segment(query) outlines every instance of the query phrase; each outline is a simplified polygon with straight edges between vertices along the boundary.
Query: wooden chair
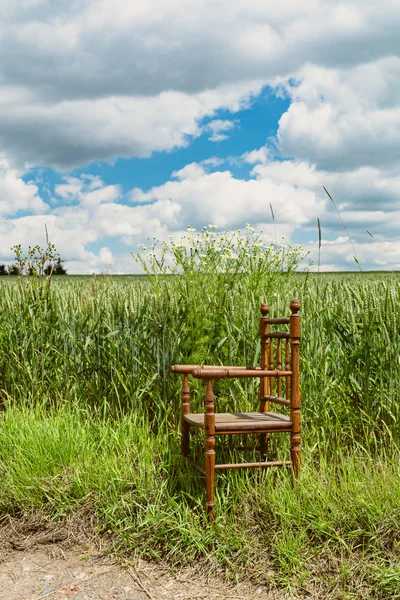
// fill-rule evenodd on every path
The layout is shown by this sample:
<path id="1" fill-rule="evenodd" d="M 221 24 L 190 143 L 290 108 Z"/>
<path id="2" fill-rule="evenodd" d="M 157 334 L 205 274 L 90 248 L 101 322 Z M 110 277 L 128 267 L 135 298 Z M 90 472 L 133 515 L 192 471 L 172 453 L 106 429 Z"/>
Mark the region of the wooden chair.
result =
<path id="1" fill-rule="evenodd" d="M 181 448 L 183 456 L 206 477 L 206 504 L 209 520 L 214 521 L 214 487 L 215 471 L 219 470 L 252 467 L 269 467 L 292 466 L 295 477 L 299 475 L 301 458 L 299 364 L 300 329 L 299 302 L 293 299 L 290 304 L 291 316 L 282 318 L 270 318 L 267 304 L 261 304 L 260 336 L 261 340 L 261 367 L 175 365 L 171 367 L 171 372 L 183 375 L 181 415 Z M 260 400 L 258 412 L 240 413 L 215 413 L 214 406 L 213 379 L 234 378 L 250 378 L 260 378 Z M 258 462 L 230 464 L 215 464 L 215 439 L 217 435 L 234 435 L 236 434 L 260 434 L 260 451 L 265 460 Z M 291 460 L 280 461 L 269 461 L 265 459 L 269 433 L 285 432 L 290 434 L 290 450 Z M 191 413 L 190 402 L 189 375 L 206 380 L 205 413 Z M 203 429 L 205 433 L 205 467 L 200 466 L 189 458 L 190 427 Z M 269 402 L 290 408 L 290 416 L 269 412 Z M 290 331 L 271 331 L 271 326 L 288 325 Z"/>

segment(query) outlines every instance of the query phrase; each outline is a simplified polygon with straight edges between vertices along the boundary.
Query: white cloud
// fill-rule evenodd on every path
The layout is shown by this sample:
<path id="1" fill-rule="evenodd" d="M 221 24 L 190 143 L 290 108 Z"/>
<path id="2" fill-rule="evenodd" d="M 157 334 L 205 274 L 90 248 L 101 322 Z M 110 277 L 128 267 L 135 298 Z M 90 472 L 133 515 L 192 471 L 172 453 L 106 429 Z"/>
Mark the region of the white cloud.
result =
<path id="1" fill-rule="evenodd" d="M 226 162 L 225 159 L 223 159 L 216 157 L 211 157 L 201 161 L 200 164 L 206 167 L 209 166 L 218 166 L 222 165 Z"/>
<path id="2" fill-rule="evenodd" d="M 400 271 L 400 245 L 399 241 L 385 241 L 375 242 L 371 240 L 367 242 L 354 244 L 354 250 L 348 238 L 341 235 L 338 239 L 323 241 L 321 248 L 321 258 L 320 271 L 356 270 L 360 270 L 354 257 L 356 257 L 360 265 L 362 270 L 389 270 Z M 315 261 L 312 270 L 317 270 L 317 259 L 318 251 L 315 243 L 306 245 Z"/>
<path id="3" fill-rule="evenodd" d="M 277 136 L 279 149 L 283 155 L 309 161 L 326 170 L 343 170 L 365 166 L 384 166 L 397 164 L 400 160 L 400 57 L 390 57 L 372 63 L 360 65 L 350 69 L 330 69 L 308 65 L 298 73 L 301 83 L 297 86 L 288 86 L 293 101 L 287 112 L 281 117 Z"/>
<path id="4" fill-rule="evenodd" d="M 271 151 L 266 145 L 258 149 L 250 151 L 244 153 L 241 158 L 247 163 L 252 164 L 262 163 L 262 164 L 266 163 L 271 156 Z"/>
<path id="5" fill-rule="evenodd" d="M 81 197 L 81 193 L 84 185 L 84 181 L 82 178 L 72 177 L 65 177 L 65 183 L 56 185 L 54 189 L 56 195 L 60 197 L 64 201 L 72 201 L 76 199 Z"/>
<path id="6" fill-rule="evenodd" d="M 209 223 L 217 223 L 220 229 L 239 229 L 249 222 L 258 230 L 262 229 L 267 239 L 284 236 L 288 242 L 300 234 L 316 263 L 317 259 L 317 238 L 316 218 L 320 218 L 322 226 L 322 270 L 333 264 L 338 268 L 353 269 L 355 264 L 352 247 L 333 205 L 322 190 L 322 185 L 326 185 L 334 197 L 353 240 L 357 257 L 365 269 L 397 268 L 399 251 L 398 233 L 400 226 L 400 212 L 395 205 L 400 183 L 394 171 L 384 173 L 374 168 L 366 168 L 340 174 L 322 171 L 304 162 L 268 161 L 252 165 L 254 179 L 246 180 L 235 178 L 229 170 L 207 172 L 207 165 L 192 163 L 175 173 L 173 179 L 146 192 L 135 188 L 131 193 L 134 204 L 127 204 L 114 186 L 107 186 L 99 179 L 84 175 L 78 178 L 66 177 L 64 182 L 56 187 L 58 196 L 67 200 L 67 204 L 50 208 L 47 215 L 33 215 L 0 220 L 0 260 L 10 262 L 12 258 L 11 246 L 21 242 L 25 246 L 45 243 L 45 224 L 53 242 L 65 260 L 68 272 L 131 272 L 137 268 L 124 252 L 117 253 L 112 249 L 115 242 L 133 251 L 148 238 L 166 239 L 171 231 L 178 237 L 184 234 L 188 225 L 200 229 Z M 380 208 L 376 198 L 386 192 L 385 207 Z M 96 253 L 90 250 L 93 241 L 102 249 Z M 273 206 L 275 222 L 271 221 L 270 202 Z M 258 159 L 265 160 L 261 152 Z M 372 239 L 366 230 L 372 232 Z"/>
<path id="7" fill-rule="evenodd" d="M 49 209 L 48 205 L 43 202 L 38 193 L 38 189 L 37 185 L 31 182 L 25 182 L 20 176 L 17 170 L 11 167 L 8 161 L 5 157 L 0 155 L 0 215 L 5 216 L 9 216 L 14 215 L 21 211 L 26 211 L 38 214 L 45 213 Z"/>
<path id="8" fill-rule="evenodd" d="M 249 81 L 246 85 L 226 86 L 192 95 L 179 92 L 167 91 L 153 97 L 129 97 L 115 96 L 103 98 L 68 100 L 52 103 L 32 102 L 10 106 L 0 112 L 0 140 L 7 149 L 8 154 L 21 165 L 44 165 L 67 169 L 96 160 L 109 160 L 117 157 L 148 156 L 154 151 L 186 146 L 190 137 L 195 137 L 201 133 L 199 122 L 206 116 L 221 108 L 235 111 L 248 102 L 250 96 L 259 92 L 262 84 Z M 15 131 L 24 131 L 22 138 Z"/>
<path id="9" fill-rule="evenodd" d="M 65 183 L 55 185 L 55 194 L 65 201 L 79 201 L 82 208 L 97 209 L 100 204 L 116 201 L 121 195 L 121 190 L 119 185 L 107 185 L 106 187 L 100 178 L 89 175 L 83 175 L 79 178 L 75 177 L 65 177 Z"/>
<path id="10" fill-rule="evenodd" d="M 107 247 L 103 247 L 100 249 L 99 256 L 99 261 L 104 264 L 103 265 L 103 272 L 106 273 L 111 273 L 113 264 L 114 263 L 114 259 L 112 251 Z"/>
<path id="11" fill-rule="evenodd" d="M 55 185 L 54 187 L 55 195 L 64 201 L 70 202 L 75 200 L 86 201 L 90 204 L 93 203 L 92 198 L 99 198 L 99 201 L 106 196 L 117 198 L 120 194 L 120 190 L 118 186 L 108 186 L 104 189 L 104 183 L 100 177 L 88 174 L 84 174 L 79 177 L 67 176 L 64 177 L 64 183 Z M 96 191 L 100 192 L 100 197 L 94 193 Z M 104 196 L 104 190 L 108 191 Z"/>
<path id="12" fill-rule="evenodd" d="M 235 122 L 228 120 L 224 120 L 216 119 L 209 122 L 205 128 L 206 130 L 211 132 L 211 136 L 208 139 L 213 142 L 218 142 L 223 141 L 229 138 L 229 136 L 227 133 L 235 127 Z"/>
<path id="13" fill-rule="evenodd" d="M 234 178 L 229 170 L 207 173 L 201 165 L 194 163 L 173 174 L 179 181 L 170 181 L 161 186 L 157 186 L 146 192 L 135 191 L 136 200 L 147 202 L 156 201 L 153 205 L 156 209 L 165 203 L 172 202 L 165 222 L 171 230 L 190 224 L 200 229 L 205 223 L 212 222 L 218 223 L 221 228 L 237 228 L 248 222 L 253 224 L 265 222 L 265 218 L 269 213 L 269 201 L 273 204 L 276 218 L 279 223 L 286 224 L 290 223 L 296 227 L 319 215 L 325 203 L 324 199 L 318 199 L 314 192 L 298 188 L 282 181 L 277 183 L 265 178 L 258 180 L 242 180 Z"/>
<path id="14" fill-rule="evenodd" d="M 66 209 L 63 214 L 32 215 L 11 219 L 0 219 L 0 259 L 9 261 L 14 256 L 10 249 L 13 245 L 21 243 L 26 251 L 29 245 L 40 244 L 43 248 L 46 244 L 46 227 L 48 232 L 50 241 L 55 244 L 62 257 L 70 260 L 73 259 L 86 260 L 89 255 L 85 248 L 88 243 L 96 240 L 98 236 L 83 212 L 68 213 Z"/>
<path id="15" fill-rule="evenodd" d="M 131 270 L 128 254 L 117 260 L 110 241 L 115 240 L 129 248 L 149 236 L 165 238 L 169 231 L 183 232 L 189 224 L 200 228 L 211 221 L 223 228 L 237 228 L 248 222 L 267 229 L 267 235 L 301 235 L 304 240 L 315 240 L 317 216 L 323 227 L 324 268 L 330 265 L 354 267 L 351 248 L 335 208 L 322 190 L 324 185 L 332 195 L 360 255 L 360 261 L 371 268 L 395 268 L 399 263 L 400 121 L 400 4 L 387 0 L 350 0 L 343 2 L 311 0 L 305 4 L 294 0 L 219 0 L 196 3 L 189 0 L 127 2 L 123 0 L 77 0 L 54 2 L 47 0 L 16 0 L 0 4 L 0 52 L 6 59 L 0 65 L 0 143 L 4 153 L 0 159 L 0 257 L 10 260 L 10 246 L 20 241 L 27 245 L 44 241 L 44 223 L 71 271 L 103 270 L 105 263 Z M 226 139 L 240 123 L 232 115 L 252 102 L 266 84 L 290 98 L 291 105 L 280 120 L 276 138 L 225 162 L 215 157 L 189 164 L 172 174 L 170 180 L 145 192 L 137 187 L 124 196 L 120 185 L 106 185 L 97 175 L 66 176 L 47 204 L 40 196 L 37 183 L 20 178 L 30 165 L 52 166 L 63 171 L 98 160 L 112 161 L 117 157 L 148 157 L 153 152 L 187 146 L 194 137 L 205 133 L 213 143 Z M 234 166 L 251 169 L 251 180 L 234 177 Z M 276 221 L 273 225 L 268 204 L 272 203 Z M 231 113 L 219 119 L 219 108 Z M 92 241 L 100 251 L 90 251 Z"/>
<path id="16" fill-rule="evenodd" d="M 67 169 L 96 160 L 112 160 L 118 156 L 149 156 L 154 150 L 167 150 L 187 144 L 188 139 L 199 134 L 202 118 L 213 116 L 220 107 L 235 112 L 266 84 L 285 86 L 290 76 L 310 81 L 298 90 L 298 97 L 281 123 L 280 146 L 288 155 L 303 158 L 302 147 L 314 153 L 311 157 L 314 163 L 322 148 L 322 160 L 335 157 L 350 144 L 345 156 L 355 155 L 367 145 L 376 135 L 383 141 L 375 147 L 386 153 L 396 152 L 397 135 L 386 132 L 398 120 L 389 105 L 373 110 L 380 96 L 395 97 L 397 66 L 389 63 L 400 50 L 400 6 L 390 0 L 353 0 L 336 4 L 328 0 L 311 0 L 305 4 L 292 0 L 263 0 L 221 0 L 196 3 L 191 0 L 157 0 L 130 2 L 124 0 L 40 1 L 24 2 L 17 0 L 0 5 L 0 52 L 6 59 L 0 64 L 0 141 L 15 165 L 44 165 Z M 342 115 L 344 104 L 333 97 L 335 87 L 343 93 L 350 88 L 352 106 L 357 95 L 372 99 L 368 109 L 362 106 L 348 117 Z M 330 100 L 311 106 L 305 90 L 307 84 L 315 95 L 324 93 L 326 78 Z M 210 138 L 218 140 L 227 132 L 216 131 Z M 318 135 L 322 125 L 327 128 L 321 142 Z M 353 140 L 357 129 L 359 143 Z M 304 64 L 315 65 L 305 71 Z M 334 143 L 328 153 L 330 139 Z"/>
<path id="17" fill-rule="evenodd" d="M 315 166 L 305 162 L 287 160 L 255 165 L 251 173 L 261 180 L 266 179 L 276 184 L 286 183 L 301 189 L 307 189 L 319 196 L 324 196 L 323 185 L 327 188 L 340 212 L 344 222 L 349 224 L 356 237 L 359 231 L 372 228 L 377 236 L 398 236 L 398 228 L 400 224 L 397 218 L 398 200 L 400 193 L 400 177 L 396 169 L 379 169 L 375 167 L 364 167 L 343 172 L 335 172 L 319 170 Z M 328 200 L 325 211 L 316 216 L 320 217 L 322 222 L 325 218 L 331 227 L 342 227 L 334 205 Z"/>

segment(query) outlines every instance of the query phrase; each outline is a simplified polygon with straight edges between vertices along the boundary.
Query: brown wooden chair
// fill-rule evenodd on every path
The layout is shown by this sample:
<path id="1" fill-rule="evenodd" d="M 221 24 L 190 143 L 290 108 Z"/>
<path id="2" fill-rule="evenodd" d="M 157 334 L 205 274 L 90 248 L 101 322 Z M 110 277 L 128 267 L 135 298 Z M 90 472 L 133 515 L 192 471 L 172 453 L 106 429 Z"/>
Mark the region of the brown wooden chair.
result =
<path id="1" fill-rule="evenodd" d="M 181 447 L 183 456 L 199 471 L 206 476 L 207 511 L 211 522 L 214 517 L 214 487 L 215 471 L 219 470 L 252 467 L 269 467 L 292 466 L 295 477 L 299 474 L 301 460 L 299 362 L 300 328 L 299 303 L 296 299 L 290 303 L 291 316 L 282 318 L 270 318 L 267 304 L 261 304 L 260 336 L 261 340 L 261 367 L 175 365 L 171 367 L 171 372 L 183 375 L 181 415 Z M 224 378 L 260 378 L 260 400 L 258 412 L 236 413 L 214 413 L 214 403 L 213 380 Z M 217 435 L 231 435 L 234 434 L 260 434 L 260 451 L 265 460 L 249 463 L 215 464 L 215 439 Z M 290 450 L 291 460 L 266 460 L 269 433 L 285 432 L 290 434 Z M 206 380 L 205 412 L 200 414 L 190 412 L 190 400 L 189 376 Z M 189 458 L 190 427 L 203 429 L 205 433 L 205 467 L 200 466 Z M 290 415 L 269 412 L 269 402 L 290 408 Z M 276 325 L 288 325 L 288 331 L 272 331 Z"/>

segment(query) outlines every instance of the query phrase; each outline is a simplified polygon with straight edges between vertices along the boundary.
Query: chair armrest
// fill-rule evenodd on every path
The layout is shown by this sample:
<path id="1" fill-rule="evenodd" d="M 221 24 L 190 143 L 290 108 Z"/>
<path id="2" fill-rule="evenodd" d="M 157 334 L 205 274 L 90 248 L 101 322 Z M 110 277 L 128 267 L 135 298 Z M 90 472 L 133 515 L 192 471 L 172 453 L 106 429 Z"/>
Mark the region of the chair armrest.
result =
<path id="1" fill-rule="evenodd" d="M 192 373 L 193 370 L 199 368 L 199 365 L 174 365 L 170 367 L 170 371 L 173 373 L 180 374 L 188 374 Z"/>
<path id="2" fill-rule="evenodd" d="M 239 370 L 248 370 L 246 369 L 254 370 L 258 370 L 262 371 L 260 367 L 231 366 L 217 365 L 174 365 L 170 367 L 170 372 L 178 374 L 192 374 L 194 370 L 200 369 L 203 370 L 214 370 L 218 369 Z"/>
<path id="3" fill-rule="evenodd" d="M 193 370 L 192 374 L 195 378 L 204 379 L 240 378 L 247 378 L 256 377 L 260 378 L 267 377 L 286 377 L 292 375 L 292 371 L 274 370 L 264 370 L 260 368 L 234 368 L 214 367 L 206 368 L 198 367 Z"/>

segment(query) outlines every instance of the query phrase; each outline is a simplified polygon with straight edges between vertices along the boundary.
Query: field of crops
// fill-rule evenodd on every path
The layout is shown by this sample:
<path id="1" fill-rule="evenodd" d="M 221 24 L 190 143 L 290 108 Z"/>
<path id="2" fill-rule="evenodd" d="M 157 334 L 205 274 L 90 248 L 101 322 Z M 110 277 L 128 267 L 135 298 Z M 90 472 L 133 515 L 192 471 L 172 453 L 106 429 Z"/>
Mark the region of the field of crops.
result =
<path id="1" fill-rule="evenodd" d="M 88 505 L 99 531 L 113 531 L 115 548 L 131 554 L 188 562 L 201 559 L 225 568 L 228 576 L 247 576 L 301 593 L 323 593 L 325 598 L 399 598 L 400 558 L 399 396 L 400 382 L 400 276 L 388 273 L 316 274 L 294 273 L 295 264 L 285 267 L 271 254 L 278 267 L 261 270 L 257 260 L 244 271 L 220 270 L 211 263 L 203 269 L 180 269 L 180 275 L 169 275 L 153 263 L 146 278 L 116 277 L 5 278 L 0 283 L 0 361 L 2 416 L 0 431 L 0 515 L 28 515 L 43 509 L 48 518 L 62 519 Z M 217 521 L 210 527 L 204 517 L 204 483 L 200 475 L 182 462 L 179 453 L 179 379 L 168 371 L 172 363 L 257 364 L 259 357 L 258 323 L 260 302 L 268 301 L 272 317 L 286 314 L 291 297 L 300 299 L 302 322 L 301 373 L 304 470 L 298 485 L 293 486 L 289 473 L 251 470 L 219 474 L 217 484 Z M 219 408 L 257 407 L 257 391 L 248 379 L 218 383 Z M 278 439 L 271 446 L 271 452 L 282 458 L 288 451 L 286 442 Z M 193 405 L 200 405 L 204 391 L 202 382 L 193 382 Z M 233 441 L 222 443 L 222 452 L 234 452 Z"/>

